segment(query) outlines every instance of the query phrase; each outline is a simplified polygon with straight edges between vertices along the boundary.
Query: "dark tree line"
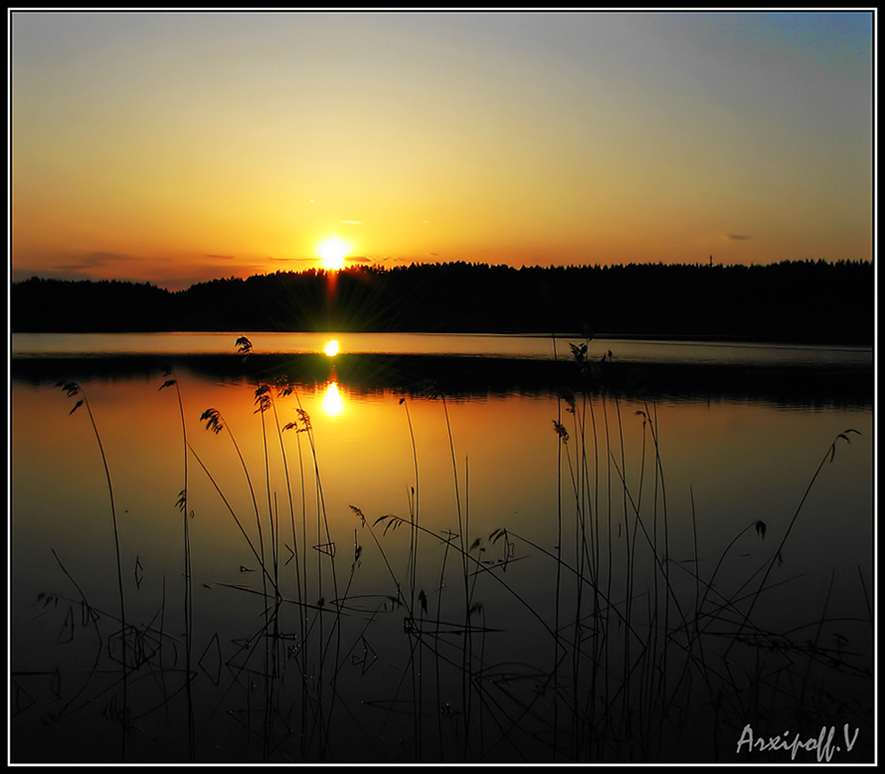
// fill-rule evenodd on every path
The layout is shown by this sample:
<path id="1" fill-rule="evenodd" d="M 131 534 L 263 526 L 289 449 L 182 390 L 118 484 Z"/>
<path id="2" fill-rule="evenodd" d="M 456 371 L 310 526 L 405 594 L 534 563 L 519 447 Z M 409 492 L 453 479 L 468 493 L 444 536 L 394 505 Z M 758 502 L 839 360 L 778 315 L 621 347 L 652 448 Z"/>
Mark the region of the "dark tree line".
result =
<path id="1" fill-rule="evenodd" d="M 33 278 L 10 287 L 12 332 L 283 331 L 376 331 L 427 332 L 576 333 L 729 338 L 734 340 L 871 344 L 874 326 L 874 273 L 872 263 L 807 261 L 758 266 L 719 266 L 646 264 L 520 268 L 463 263 L 419 264 L 391 269 L 355 267 L 333 274 L 315 270 L 213 280 L 173 293 L 146 283 L 66 281 Z"/>

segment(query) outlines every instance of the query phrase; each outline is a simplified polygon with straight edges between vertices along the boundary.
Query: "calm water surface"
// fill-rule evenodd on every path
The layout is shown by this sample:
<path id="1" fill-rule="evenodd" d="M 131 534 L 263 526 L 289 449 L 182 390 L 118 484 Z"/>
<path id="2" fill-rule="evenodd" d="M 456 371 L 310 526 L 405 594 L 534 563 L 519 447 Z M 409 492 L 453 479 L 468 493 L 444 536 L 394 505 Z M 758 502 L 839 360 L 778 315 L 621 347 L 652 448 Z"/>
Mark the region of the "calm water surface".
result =
<path id="1" fill-rule="evenodd" d="M 438 354 L 467 356 L 476 355 L 541 359 L 571 359 L 571 343 L 582 343 L 580 338 L 542 336 L 469 334 L 311 333 L 265 333 L 246 333 L 257 354 L 321 353 L 330 339 L 337 339 L 341 353 Z M 590 341 L 587 357 L 598 359 L 611 350 L 618 359 L 639 362 L 734 364 L 772 364 L 798 365 L 807 364 L 872 365 L 873 355 L 870 347 L 792 345 L 601 338 Z M 102 354 L 230 354 L 234 349 L 235 335 L 227 332 L 124 334 L 12 334 L 12 352 L 14 356 L 88 356 Z"/>
<path id="2" fill-rule="evenodd" d="M 872 406 L 711 398 L 671 401 L 596 384 L 584 394 L 546 391 L 423 396 L 394 387 L 368 391 L 335 379 L 273 384 L 263 413 L 255 396 L 262 382 L 240 371 L 237 356 L 223 377 L 189 368 L 185 363 L 79 376 L 80 395 L 68 397 L 54 382 L 71 378 L 79 354 L 231 352 L 232 334 L 167 334 L 155 336 L 14 337 L 12 353 L 48 359 L 40 377 L 20 378 L 13 360 L 11 391 L 11 729 L 12 761 L 253 762 L 789 761 L 789 751 L 739 755 L 736 745 L 748 723 L 761 736 L 817 737 L 823 727 L 859 729 L 857 744 L 835 758 L 849 763 L 870 759 L 873 733 L 871 600 L 873 563 Z M 535 337 L 337 336 L 343 351 L 549 357 L 551 341 Z M 860 351 L 610 340 L 590 344 L 619 357 L 747 358 L 863 358 Z M 318 352 L 330 336 L 254 334 L 255 351 Z M 214 434 L 201 416 L 216 408 L 224 428 Z"/>

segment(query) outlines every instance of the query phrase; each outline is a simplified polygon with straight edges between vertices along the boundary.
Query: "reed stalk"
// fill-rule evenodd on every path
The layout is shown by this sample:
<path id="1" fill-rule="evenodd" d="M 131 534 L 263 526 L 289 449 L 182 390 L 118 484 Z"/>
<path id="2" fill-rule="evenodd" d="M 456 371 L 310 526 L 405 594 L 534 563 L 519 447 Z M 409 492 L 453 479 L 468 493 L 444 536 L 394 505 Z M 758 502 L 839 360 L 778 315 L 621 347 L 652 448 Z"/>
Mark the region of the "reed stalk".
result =
<path id="1" fill-rule="evenodd" d="M 85 405 L 99 449 L 105 474 L 110 504 L 113 530 L 121 627 L 121 653 L 123 705 L 121 723 L 121 761 L 126 761 L 128 712 L 128 682 L 127 645 L 128 628 L 127 624 L 120 540 L 115 497 L 107 457 L 94 415 L 85 392 L 77 382 L 60 382 L 57 386 L 61 387 L 69 397 L 82 396 L 68 413 L 73 414 L 81 405 Z"/>
<path id="2" fill-rule="evenodd" d="M 187 715 L 188 741 L 188 757 L 190 762 L 194 763 L 196 758 L 195 739 L 195 724 L 192 688 L 193 608 L 193 585 L 190 528 L 189 522 L 193 515 L 188 506 L 189 481 L 188 472 L 188 442 L 180 384 L 177 377 L 166 381 L 159 389 L 174 386 L 176 391 L 183 445 L 183 485 L 177 504 L 182 515 L 183 527 L 184 567 L 185 587 L 184 600 L 185 636 L 185 652 Z M 171 368 L 166 375 L 173 376 Z"/>
<path id="3" fill-rule="evenodd" d="M 850 443 L 849 433 L 860 434 L 858 430 L 848 429 L 837 435 L 826 451 L 811 478 L 789 523 L 779 544 L 771 559 L 766 562 L 764 573 L 760 582 L 740 625 L 736 636 L 740 635 L 747 624 L 754 608 L 769 576 L 775 564 L 782 562 L 782 550 L 815 483 L 825 464 L 834 460 L 838 441 L 842 439 Z M 725 654 L 727 655 L 736 640 L 733 640 Z"/>
<path id="4" fill-rule="evenodd" d="M 672 736 L 681 741 L 692 712 L 709 706 L 712 734 L 740 716 L 763 725 L 762 708 L 773 716 L 787 691 L 822 709 L 823 691 L 806 690 L 826 656 L 821 640 L 829 613 L 829 591 L 811 641 L 821 652 L 789 646 L 808 660 L 794 666 L 774 647 L 788 638 L 759 628 L 751 615 L 760 596 L 776 586 L 770 576 L 811 490 L 845 432 L 835 440 L 815 472 L 773 556 L 735 591 L 721 590 L 722 571 L 741 538 L 753 528 L 764 537 L 765 525 L 756 520 L 737 534 L 720 555 L 711 575 L 702 572 L 694 489 L 690 488 L 691 560 L 671 560 L 671 527 L 657 405 L 643 404 L 639 468 L 628 467 L 622 407 L 616 393 L 587 380 L 579 398 L 564 390 L 557 401 L 556 546 L 543 546 L 503 527 L 477 538 L 469 456 L 460 470 L 448 404 L 441 396 L 454 488 L 457 532 L 430 530 L 420 517 L 420 480 L 415 427 L 404 397 L 414 482 L 409 491 L 405 518 L 388 513 L 369 521 L 361 508 L 350 506 L 373 541 L 395 593 L 386 595 L 402 621 L 406 645 L 383 655 L 399 676 L 386 680 L 382 732 L 391 736 L 384 754 L 398 754 L 413 762 L 484 761 L 498 755 L 527 759 L 523 739 L 549 743 L 550 759 L 580 763 L 661 759 Z M 184 484 L 177 503 L 183 514 L 185 655 L 189 761 L 197 759 L 192 679 L 195 675 L 189 454 L 193 454 L 234 519 L 262 573 L 262 591 L 224 583 L 231 588 L 262 596 L 264 622 L 242 645 L 243 662 L 231 667 L 232 687 L 244 685 L 245 709 L 238 712 L 261 760 L 338 761 L 337 734 L 374 734 L 345 699 L 359 644 L 382 617 L 360 604 L 358 568 L 366 559 L 355 528 L 352 565 L 339 593 L 332 522 L 328 513 L 313 426 L 296 393 L 298 420 L 282 427 L 272 387 L 261 383 L 255 392 L 264 461 L 269 554 L 256 492 L 240 446 L 231 438 L 250 490 L 258 533 L 257 546 L 188 438 L 181 388 L 173 378 L 160 388 L 176 386 L 185 459 Z M 114 528 L 123 648 L 123 761 L 131 716 L 126 678 L 143 663 L 141 629 L 127 628 L 117 516 L 107 459 L 92 411 L 82 396 L 88 411 L 105 467 Z M 280 506 L 275 488 L 268 409 L 273 411 L 292 530 L 296 599 L 284 597 Z M 526 546 L 554 576 L 554 598 L 548 607 L 520 594 L 508 567 L 527 558 Z M 511 675 L 494 660 L 495 637 L 536 636 L 545 669 L 537 669 L 534 654 Z M 500 634 L 484 593 L 491 583 L 504 600 L 521 604 L 520 617 Z M 301 524 L 299 530 L 284 431 L 296 429 L 301 487 Z M 307 490 L 312 485 L 316 501 L 316 546 L 308 552 Z M 437 588 L 421 588 L 419 569 L 440 558 Z M 578 367 L 598 377 L 601 364 L 586 360 L 587 341 L 573 351 Z M 381 539 L 407 526 L 409 540 L 394 553 Z M 227 426 L 219 411 L 210 408 L 200 417 L 215 434 Z M 754 647 L 738 665 L 725 657 L 738 640 Z M 297 634 L 287 631 L 285 609 L 296 604 Z M 425 699 L 437 702 L 436 722 L 425 720 Z M 443 615 L 443 596 L 447 581 L 457 590 Z M 299 670 L 294 689 L 286 674 L 290 657 Z M 550 638 L 554 660 L 549 664 L 545 636 Z M 364 611 L 370 615 L 365 624 L 352 625 Z M 711 647 L 721 637 L 730 638 L 727 647 Z M 308 444 L 309 461 L 302 454 L 301 435 Z M 305 466 L 312 466 L 312 484 L 305 479 Z M 862 573 L 859 580 L 873 618 Z M 647 587 L 638 586 L 647 566 Z M 440 751 L 430 753 L 435 734 Z"/>

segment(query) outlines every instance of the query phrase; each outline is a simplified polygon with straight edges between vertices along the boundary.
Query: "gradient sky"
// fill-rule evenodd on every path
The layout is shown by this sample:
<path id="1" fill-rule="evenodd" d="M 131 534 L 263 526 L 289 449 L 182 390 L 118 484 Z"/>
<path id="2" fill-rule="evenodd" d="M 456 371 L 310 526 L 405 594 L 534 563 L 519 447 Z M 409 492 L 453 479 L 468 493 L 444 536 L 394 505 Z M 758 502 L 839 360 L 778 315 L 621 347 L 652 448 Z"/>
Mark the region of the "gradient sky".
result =
<path id="1" fill-rule="evenodd" d="M 322 12 L 136 12 L 11 13 L 11 276 L 145 281 L 175 290 L 206 279 L 318 267 L 318 243 L 333 235 L 351 244 L 350 260 L 386 265 L 459 260 L 519 266 L 652 262 L 764 264 L 784 260 L 872 260 L 873 20 L 872 13 Z"/>

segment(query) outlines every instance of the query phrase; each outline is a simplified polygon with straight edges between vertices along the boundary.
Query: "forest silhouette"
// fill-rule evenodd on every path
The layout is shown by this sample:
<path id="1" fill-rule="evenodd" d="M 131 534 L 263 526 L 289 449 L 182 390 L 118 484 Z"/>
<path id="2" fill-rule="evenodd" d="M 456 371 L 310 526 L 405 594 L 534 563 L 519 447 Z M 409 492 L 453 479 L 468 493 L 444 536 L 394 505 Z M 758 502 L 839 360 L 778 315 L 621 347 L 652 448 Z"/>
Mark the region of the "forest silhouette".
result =
<path id="1" fill-rule="evenodd" d="M 742 341 L 870 345 L 874 338 L 874 270 L 871 262 L 788 261 L 769 265 L 638 264 L 599 266 L 525 267 L 463 263 L 414 264 L 390 269 L 358 265 L 335 273 L 313 270 L 212 280 L 175 292 L 146 283 L 115 281 L 70 281 L 34 278 L 11 284 L 11 332 L 298 331 L 488 333 L 524 333 L 724 339 Z"/>

